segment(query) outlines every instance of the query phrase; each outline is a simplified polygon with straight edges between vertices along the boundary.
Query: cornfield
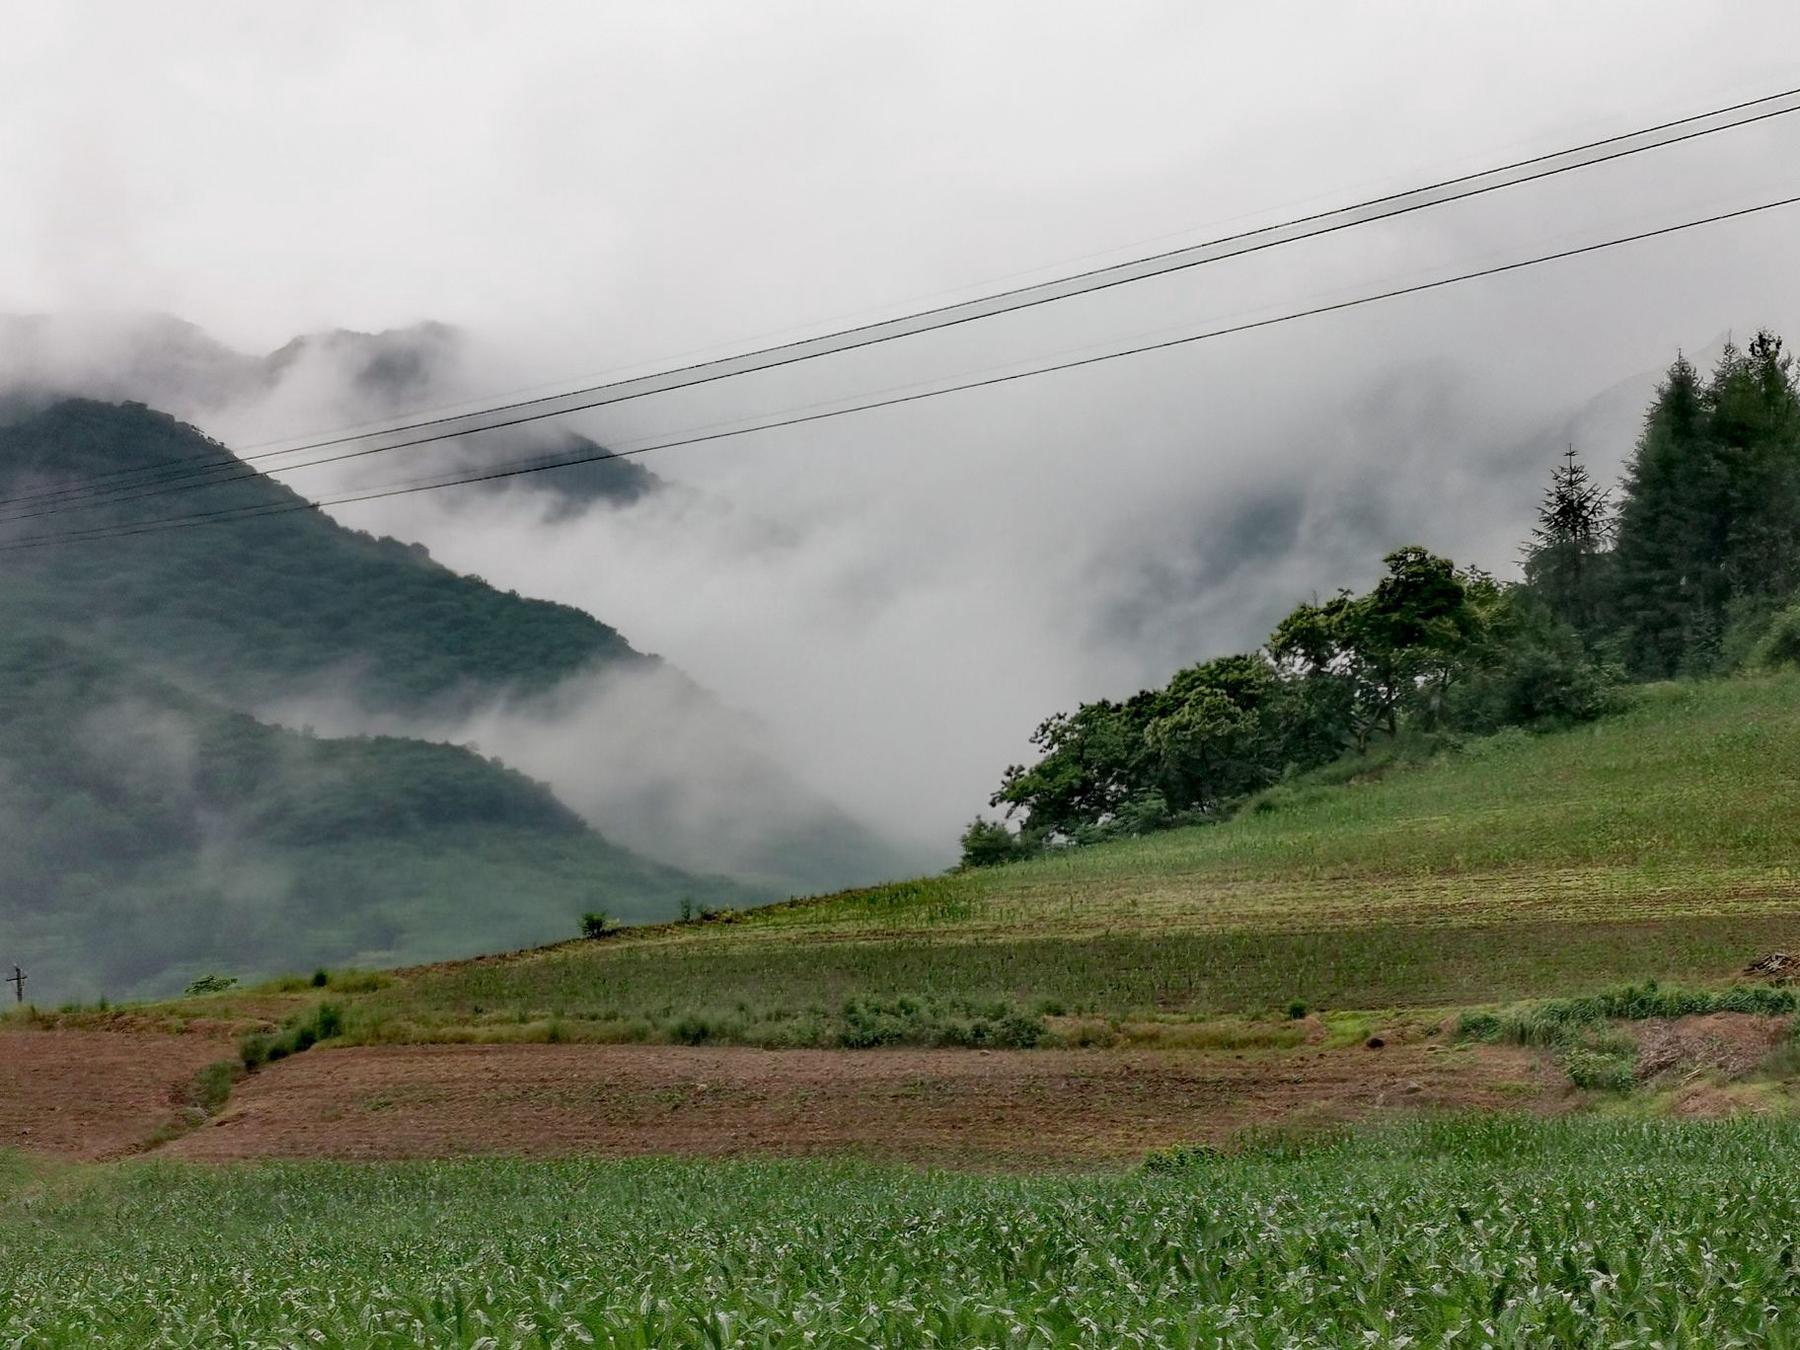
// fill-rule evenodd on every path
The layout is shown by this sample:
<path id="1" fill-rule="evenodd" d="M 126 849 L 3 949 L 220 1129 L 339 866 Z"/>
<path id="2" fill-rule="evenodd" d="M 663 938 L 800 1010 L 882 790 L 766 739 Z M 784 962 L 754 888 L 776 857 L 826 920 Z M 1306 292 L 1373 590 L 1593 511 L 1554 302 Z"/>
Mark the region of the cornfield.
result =
<path id="1" fill-rule="evenodd" d="M 1800 1126 L 1773 1121 L 1699 1125 L 1496 1118 L 1402 1126 L 1379 1133 L 1300 1142 L 1274 1140 L 1225 1156 L 1198 1150 L 1161 1157 L 1130 1175 L 1025 1178 L 929 1173 L 850 1162 L 466 1162 L 372 1166 L 308 1163 L 211 1170 L 145 1162 L 45 1175 L 15 1165 L 0 1209 L 0 1341 L 16 1346 L 581 1346 L 632 1347 L 967 1346 L 1782 1346 L 1800 1343 Z"/>

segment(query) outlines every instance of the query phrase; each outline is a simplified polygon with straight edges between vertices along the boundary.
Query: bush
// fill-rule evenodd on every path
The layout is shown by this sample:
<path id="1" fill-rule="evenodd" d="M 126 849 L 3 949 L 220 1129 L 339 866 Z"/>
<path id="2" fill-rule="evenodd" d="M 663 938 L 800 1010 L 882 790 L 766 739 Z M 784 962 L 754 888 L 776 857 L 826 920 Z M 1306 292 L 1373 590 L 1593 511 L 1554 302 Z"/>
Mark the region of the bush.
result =
<path id="1" fill-rule="evenodd" d="M 217 1113 L 227 1100 L 239 1072 L 239 1066 L 231 1060 L 221 1060 L 206 1066 L 195 1074 L 184 1094 L 187 1104 L 196 1107 L 209 1116 Z"/>
<path id="2" fill-rule="evenodd" d="M 619 924 L 614 918 L 604 912 L 591 911 L 581 915 L 581 930 L 583 937 L 592 940 L 604 938 L 617 931 Z"/>
<path id="3" fill-rule="evenodd" d="M 1626 1055 L 1605 1050 L 1574 1046 L 1563 1055 L 1563 1066 L 1574 1085 L 1584 1089 L 1618 1092 L 1628 1092 L 1635 1086 L 1634 1059 Z"/>
<path id="4" fill-rule="evenodd" d="M 1025 851 L 1017 835 L 1001 821 L 991 821 L 979 816 L 965 829 L 960 841 L 961 851 L 960 866 L 965 869 L 993 866 L 1012 861 L 1024 856 Z"/>
<path id="5" fill-rule="evenodd" d="M 1754 669 L 1771 671 L 1779 669 L 1800 666 L 1800 601 L 1795 601 L 1776 613 L 1752 649 L 1749 664 Z"/>
<path id="6" fill-rule="evenodd" d="M 1650 1018 L 1674 1018 L 1722 1012 L 1735 1012 L 1779 1016 L 1800 1011 L 1800 989 L 1763 985 L 1737 985 L 1711 991 L 1658 986 L 1653 980 L 1643 985 L 1629 985 L 1587 996 L 1528 1004 L 1502 1013 L 1466 1013 L 1458 1020 L 1457 1038 L 1555 1047 L 1572 1044 L 1596 1024 L 1609 1020 L 1640 1020 Z"/>
<path id="7" fill-rule="evenodd" d="M 973 1005 L 964 1003 L 948 1005 L 902 997 L 891 1001 L 852 999 L 843 1004 L 834 1043 L 843 1048 L 869 1048 L 890 1045 L 956 1046 L 974 1048 L 1036 1048 L 1049 1033 L 1042 1019 L 1007 1004 Z"/>
<path id="8" fill-rule="evenodd" d="M 1219 1150 L 1207 1144 L 1181 1144 L 1149 1152 L 1139 1165 L 1139 1172 L 1150 1175 L 1177 1175 L 1216 1163 L 1224 1156 Z"/>
<path id="9" fill-rule="evenodd" d="M 230 989 L 238 984 L 237 977 L 209 973 L 196 978 L 186 986 L 185 995 L 196 996 L 222 992 Z"/>
<path id="10" fill-rule="evenodd" d="M 309 1049 L 319 1042 L 339 1036 L 344 1032 L 343 1012 L 333 1003 L 320 1003 L 309 1012 L 287 1022 L 277 1031 L 252 1033 L 241 1039 L 239 1046 L 240 1059 L 245 1069 L 253 1071 L 263 1065 Z"/>

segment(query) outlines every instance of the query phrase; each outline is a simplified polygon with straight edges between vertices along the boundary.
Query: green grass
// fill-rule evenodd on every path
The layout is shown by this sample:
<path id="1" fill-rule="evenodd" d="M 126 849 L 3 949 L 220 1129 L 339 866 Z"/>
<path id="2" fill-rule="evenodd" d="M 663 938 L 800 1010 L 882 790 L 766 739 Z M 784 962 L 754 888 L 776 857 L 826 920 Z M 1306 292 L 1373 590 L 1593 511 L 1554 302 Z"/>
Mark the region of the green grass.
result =
<path id="1" fill-rule="evenodd" d="M 1627 711 L 1589 727 L 1540 737 L 1511 732 L 1369 778 L 1291 785 L 1231 822 L 1080 849 L 1009 867 L 923 879 L 624 933 L 511 957 L 399 973 L 387 986 L 343 1000 L 351 1039 L 681 1039 L 697 1018 L 712 1039 L 776 1045 L 841 1043 L 847 1004 L 868 999 L 1120 1019 L 1274 1014 L 1298 998 L 1315 1010 L 1459 1006 L 1585 993 L 1640 979 L 1699 985 L 1728 978 L 1762 952 L 1800 946 L 1800 881 L 1792 822 L 1800 818 L 1800 676 L 1643 688 Z M 172 1005 L 184 1016 L 258 1005 L 255 992 Z"/>
<path id="2" fill-rule="evenodd" d="M 216 1168 L 137 1162 L 67 1174 L 0 1166 L 0 1338 L 29 1346 L 600 1346 L 604 1347 L 1003 1346 L 1795 1345 L 1800 1221 L 1800 1125 L 1777 1121 L 1698 1125 L 1498 1118 L 1414 1124 L 1302 1146 L 1280 1139 L 1227 1157 L 1196 1150 L 1131 1175 L 1017 1178 L 927 1173 L 848 1162 L 472 1162 L 382 1165 L 290 1164 Z"/>

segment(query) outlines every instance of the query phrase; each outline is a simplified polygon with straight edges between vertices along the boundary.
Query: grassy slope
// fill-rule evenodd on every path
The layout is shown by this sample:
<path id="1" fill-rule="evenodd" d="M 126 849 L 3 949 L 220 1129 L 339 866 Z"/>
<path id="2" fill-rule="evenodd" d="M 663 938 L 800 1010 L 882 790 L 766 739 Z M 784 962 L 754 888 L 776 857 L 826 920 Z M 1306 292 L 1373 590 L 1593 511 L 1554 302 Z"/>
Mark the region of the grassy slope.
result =
<path id="1" fill-rule="evenodd" d="M 805 1041 L 849 999 L 933 998 L 949 1004 L 998 1002 L 1114 1018 L 1265 1011 L 1299 997 L 1317 1009 L 1452 1005 L 1575 992 L 1638 977 L 1702 981 L 1728 976 L 1762 951 L 1800 945 L 1800 900 L 1791 830 L 1800 813 L 1800 677 L 1647 688 L 1627 712 L 1594 726 L 1537 738 L 1514 733 L 1376 780 L 1281 790 L 1275 807 L 1228 823 L 1122 842 L 995 870 L 910 882 L 757 910 L 732 921 L 675 925 L 510 957 L 409 972 L 353 1005 L 353 1026 L 369 1037 L 590 1035 L 605 1038 L 697 1034 L 766 1042 Z"/>

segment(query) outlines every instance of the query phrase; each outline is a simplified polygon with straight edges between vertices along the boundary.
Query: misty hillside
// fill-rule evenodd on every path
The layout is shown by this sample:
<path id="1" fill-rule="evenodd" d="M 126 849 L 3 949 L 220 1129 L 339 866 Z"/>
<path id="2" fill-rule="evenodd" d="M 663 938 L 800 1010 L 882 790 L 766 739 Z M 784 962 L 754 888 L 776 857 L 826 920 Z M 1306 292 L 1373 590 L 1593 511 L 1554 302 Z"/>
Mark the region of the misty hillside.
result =
<path id="1" fill-rule="evenodd" d="M 8 674 L 0 749 L 1 930 L 7 950 L 41 974 L 40 991 L 164 992 L 201 965 L 245 973 L 310 964 L 434 959 L 562 937 L 588 907 L 631 919 L 670 918 L 682 902 L 725 904 L 905 870 L 883 843 L 749 752 L 674 756 L 658 736 L 616 714 L 563 725 L 564 706 L 605 680 L 648 680 L 664 701 L 656 713 L 707 729 L 722 714 L 701 690 L 585 612 L 500 591 L 434 563 L 423 549 L 344 528 L 315 510 L 289 512 L 0 553 L 0 657 Z M 14 412 L 0 428 L 0 494 L 14 498 L 177 460 L 185 473 L 237 461 L 191 428 L 148 407 L 74 400 Z M 457 744 L 462 718 L 496 708 L 537 712 L 547 732 L 612 784 L 611 793 L 568 799 Z M 0 523 L 0 543 L 65 530 L 129 527 L 163 515 L 302 504 L 287 488 L 257 474 L 207 489 Z M 678 868 L 639 856 L 683 857 L 656 845 L 694 827 L 692 800 L 708 779 L 721 797 L 793 803 L 779 828 L 751 831 L 731 869 L 747 884 L 695 878 L 728 870 L 704 860 Z M 325 738 L 286 712 L 329 695 L 338 711 Z"/>
<path id="2" fill-rule="evenodd" d="M 168 314 L 90 315 L 0 315 L 0 370 L 8 387 L 49 400 L 73 396 L 145 403 L 211 428 L 216 422 L 289 425 L 300 411 L 328 405 L 345 421 L 361 424 L 392 420 L 463 397 L 470 387 L 493 393 L 471 368 L 464 332 L 432 321 L 372 334 L 341 329 L 298 336 L 265 355 L 236 351 L 196 326 Z M 449 439 L 431 447 L 433 466 L 478 471 L 545 457 L 592 459 L 554 472 L 473 485 L 473 493 L 524 493 L 542 504 L 552 518 L 575 514 L 597 503 L 628 505 L 664 487 L 663 480 L 635 459 L 605 458 L 604 446 L 563 426 L 543 424 Z"/>
<path id="3" fill-rule="evenodd" d="M 44 999 L 167 992 L 206 970 L 250 974 L 350 963 L 417 962 L 568 935 L 585 909 L 604 910 L 629 921 L 666 916 L 688 896 L 696 903 L 742 903 L 747 891 L 646 862 L 602 839 L 538 783 L 460 747 L 393 738 L 322 739 L 267 726 L 64 637 L 12 622 L 0 635 L 0 916 L 6 959 L 24 964 Z"/>
<path id="4" fill-rule="evenodd" d="M 554 742 L 567 772 L 537 772 L 585 795 L 569 802 L 608 837 L 688 870 L 736 875 L 767 889 L 803 891 L 874 880 L 909 870 L 909 861 L 787 776 L 705 691 L 583 610 L 504 592 L 433 562 L 423 548 L 345 528 L 260 473 L 197 490 L 100 503 L 90 509 L 0 522 L 0 541 L 243 508 L 279 508 L 279 513 L 0 553 L 0 611 L 56 626 L 232 707 L 293 726 L 315 724 L 339 734 L 376 731 L 461 742 L 464 719 L 502 707 Z M 71 399 L 0 424 L 0 495 L 17 496 L 102 477 L 180 460 L 182 475 L 236 462 L 228 450 L 165 414 L 144 407 Z M 653 693 L 595 713 L 591 696 L 601 686 Z M 567 755 L 572 704 L 585 710 L 573 763 Z"/>
<path id="5" fill-rule="evenodd" d="M 502 688 L 529 692 L 549 688 L 573 673 L 609 664 L 647 662 L 617 632 L 577 609 L 504 593 L 433 563 L 423 549 L 345 529 L 315 511 L 296 512 L 5 555 L 12 586 L 35 581 L 36 592 L 8 597 L 42 617 L 75 617 L 90 635 L 236 702 L 260 701 L 316 681 L 353 679 L 360 699 L 378 707 L 412 706 L 431 699 L 467 699 Z M 0 428 L 0 485 L 11 496 L 173 461 L 194 461 L 169 473 L 192 474 L 237 463 L 229 451 L 168 416 L 139 406 L 67 401 Z M 250 506 L 298 506 L 303 499 L 261 475 L 198 490 L 0 524 L 0 538 Z"/>

